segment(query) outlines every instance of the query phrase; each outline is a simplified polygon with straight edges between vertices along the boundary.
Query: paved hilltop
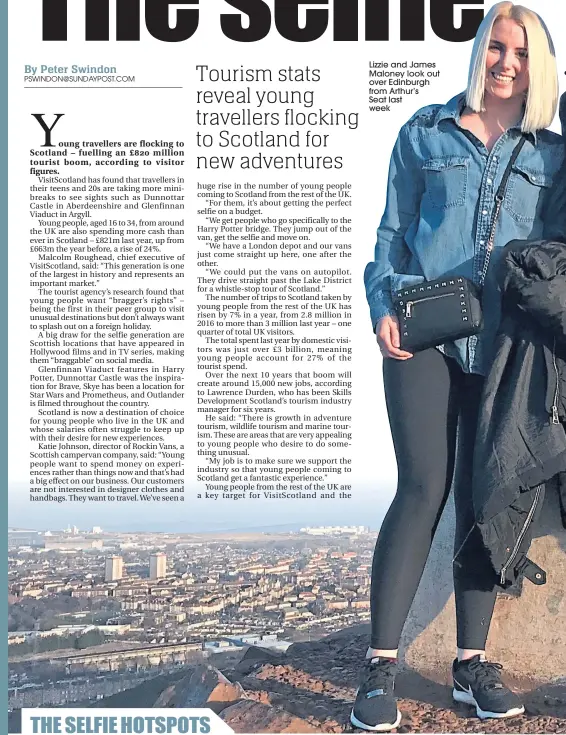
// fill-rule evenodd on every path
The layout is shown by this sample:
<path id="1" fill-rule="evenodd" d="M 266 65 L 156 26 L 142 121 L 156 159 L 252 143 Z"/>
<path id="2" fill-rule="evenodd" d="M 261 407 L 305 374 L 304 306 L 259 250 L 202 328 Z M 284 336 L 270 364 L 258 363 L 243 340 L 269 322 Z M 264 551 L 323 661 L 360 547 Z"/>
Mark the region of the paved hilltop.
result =
<path id="1" fill-rule="evenodd" d="M 211 707 L 238 733 L 259 733 L 354 732 L 349 722 L 349 712 L 355 693 L 359 663 L 365 652 L 368 637 L 345 631 L 312 643 L 295 643 L 283 655 L 253 647 L 248 648 L 239 662 L 220 671 L 209 663 L 184 668 L 177 674 L 154 679 L 139 687 L 97 702 L 95 706 L 120 707 L 148 706 L 151 701 L 154 707 Z M 404 719 L 396 732 L 411 733 L 566 733 L 566 683 L 533 689 L 523 682 L 512 682 L 513 686 L 523 691 L 527 710 L 526 715 L 508 720 L 480 722 L 469 706 L 452 703 L 449 680 L 433 682 L 412 671 L 405 671 L 399 676 L 397 690 Z M 212 661 L 223 661 L 219 656 Z"/>

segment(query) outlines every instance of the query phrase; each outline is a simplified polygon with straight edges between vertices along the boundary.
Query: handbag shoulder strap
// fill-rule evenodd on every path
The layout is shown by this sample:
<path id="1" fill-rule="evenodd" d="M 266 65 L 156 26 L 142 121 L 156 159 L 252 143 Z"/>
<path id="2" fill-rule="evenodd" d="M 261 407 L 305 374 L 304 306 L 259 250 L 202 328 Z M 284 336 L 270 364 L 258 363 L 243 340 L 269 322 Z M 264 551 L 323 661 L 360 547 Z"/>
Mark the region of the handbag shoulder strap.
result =
<path id="1" fill-rule="evenodd" d="M 521 138 L 515 147 L 512 153 L 495 196 L 495 207 L 489 236 L 486 248 L 486 254 L 483 269 L 480 278 L 480 285 L 482 285 L 486 276 L 489 264 L 491 253 L 493 249 L 497 224 L 502 206 L 504 200 L 508 182 L 512 169 L 526 141 L 526 137 L 522 134 Z"/>

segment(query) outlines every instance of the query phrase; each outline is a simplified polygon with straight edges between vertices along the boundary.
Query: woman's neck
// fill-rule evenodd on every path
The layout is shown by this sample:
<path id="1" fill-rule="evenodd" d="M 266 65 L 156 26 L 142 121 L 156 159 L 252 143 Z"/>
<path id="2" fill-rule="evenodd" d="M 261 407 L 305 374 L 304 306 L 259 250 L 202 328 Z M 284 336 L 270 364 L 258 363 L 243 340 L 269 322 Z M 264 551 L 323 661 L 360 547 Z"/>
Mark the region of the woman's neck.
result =
<path id="1" fill-rule="evenodd" d="M 522 97 L 512 98 L 508 100 L 495 99 L 487 94 L 484 103 L 484 111 L 479 113 L 485 124 L 490 128 L 497 127 L 503 131 L 508 129 L 519 122 L 523 116 L 524 100 Z"/>

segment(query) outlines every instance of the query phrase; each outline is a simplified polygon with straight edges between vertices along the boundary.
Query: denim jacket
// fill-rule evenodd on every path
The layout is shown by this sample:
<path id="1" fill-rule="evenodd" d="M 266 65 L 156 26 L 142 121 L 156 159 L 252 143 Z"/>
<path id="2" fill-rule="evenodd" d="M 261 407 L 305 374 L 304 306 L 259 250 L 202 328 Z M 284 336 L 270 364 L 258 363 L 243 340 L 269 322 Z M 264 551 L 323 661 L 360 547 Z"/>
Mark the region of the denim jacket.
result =
<path id="1" fill-rule="evenodd" d="M 391 157 L 385 209 L 377 234 L 375 260 L 366 266 L 364 278 L 373 327 L 385 315 L 393 314 L 391 293 L 397 290 L 445 275 L 462 275 L 478 284 L 484 267 L 487 241 L 492 222 L 496 193 L 513 150 L 521 136 L 520 126 L 514 127 L 503 133 L 490 151 L 472 133 L 460 127 L 460 115 L 464 105 L 464 95 L 460 94 L 444 105 L 433 105 L 420 109 L 401 129 Z M 544 212 L 553 179 L 561 166 L 564 154 L 561 136 L 542 129 L 535 134 L 529 134 L 510 175 L 483 289 L 484 328 L 480 334 L 440 346 L 443 352 L 456 359 L 464 371 L 485 374 L 488 368 L 500 314 L 500 297 L 494 273 L 502 247 L 514 239 L 534 239 L 542 237 Z"/>

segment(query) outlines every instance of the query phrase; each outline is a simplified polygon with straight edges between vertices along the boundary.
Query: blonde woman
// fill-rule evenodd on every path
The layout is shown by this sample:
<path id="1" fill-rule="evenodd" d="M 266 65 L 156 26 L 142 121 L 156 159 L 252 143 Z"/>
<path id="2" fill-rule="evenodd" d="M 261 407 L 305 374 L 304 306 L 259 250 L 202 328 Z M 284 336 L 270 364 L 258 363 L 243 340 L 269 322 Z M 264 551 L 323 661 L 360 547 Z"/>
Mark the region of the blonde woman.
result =
<path id="1" fill-rule="evenodd" d="M 480 396 L 499 320 L 500 304 L 493 271 L 502 247 L 510 240 L 541 237 L 543 229 L 543 215 L 552 183 L 564 157 L 561 138 L 545 129 L 554 119 L 558 96 L 557 70 L 552 42 L 540 16 L 521 6 L 501 1 L 489 11 L 478 31 L 473 49 L 467 91 L 443 105 L 432 105 L 417 112 L 401 130 L 392 155 L 385 211 L 379 227 L 374 261 L 366 266 L 365 281 L 373 326 L 381 352 L 387 408 L 398 467 L 398 490 L 381 528 L 374 555 L 371 598 L 372 634 L 351 719 L 354 726 L 375 732 L 397 728 L 401 719 L 394 695 L 398 642 L 428 555 L 433 537 L 454 478 L 456 511 L 456 550 L 469 538 L 454 567 L 458 656 L 453 666 L 454 698 L 474 705 L 480 718 L 505 718 L 525 711 L 518 697 L 501 683 L 499 664 L 490 663 L 485 656 L 486 641 L 496 596 L 497 578 L 484 549 L 474 521 L 470 487 L 473 450 Z M 401 348 L 398 323 L 392 307 L 392 291 L 446 275 L 459 275 L 483 284 L 484 327 L 478 335 L 411 354 Z M 496 205 L 495 196 L 514 151 L 522 137 L 525 141 L 511 170 L 491 253 L 486 253 Z M 454 476 L 457 426 L 459 439 L 459 477 Z"/>

